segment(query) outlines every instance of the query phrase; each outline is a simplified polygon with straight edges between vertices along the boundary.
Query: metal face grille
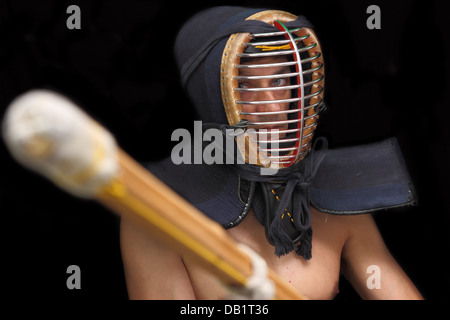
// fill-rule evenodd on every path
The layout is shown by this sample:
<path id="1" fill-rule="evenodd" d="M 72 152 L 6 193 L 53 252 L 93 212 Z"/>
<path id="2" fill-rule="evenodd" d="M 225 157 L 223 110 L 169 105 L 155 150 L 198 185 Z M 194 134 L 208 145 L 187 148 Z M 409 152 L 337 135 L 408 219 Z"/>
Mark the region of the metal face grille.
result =
<path id="1" fill-rule="evenodd" d="M 238 53 L 226 52 L 222 70 L 222 83 L 224 103 L 230 124 L 243 123 L 246 127 L 245 143 L 241 143 L 241 151 L 245 153 L 246 162 L 256 158 L 256 164 L 268 167 L 282 168 L 291 166 L 304 158 L 310 149 L 313 135 L 320 113 L 324 106 L 323 100 L 324 86 L 324 65 L 319 43 L 311 30 L 307 28 L 289 30 L 279 19 L 271 22 L 280 31 L 276 32 L 248 34 L 246 38 L 236 36 L 233 40 L 241 39 L 240 45 L 230 44 L 226 49 L 239 48 Z M 226 64 L 227 60 L 233 63 L 232 75 L 225 75 L 225 70 L 231 70 L 230 66 Z M 232 92 L 231 96 L 226 94 Z"/>

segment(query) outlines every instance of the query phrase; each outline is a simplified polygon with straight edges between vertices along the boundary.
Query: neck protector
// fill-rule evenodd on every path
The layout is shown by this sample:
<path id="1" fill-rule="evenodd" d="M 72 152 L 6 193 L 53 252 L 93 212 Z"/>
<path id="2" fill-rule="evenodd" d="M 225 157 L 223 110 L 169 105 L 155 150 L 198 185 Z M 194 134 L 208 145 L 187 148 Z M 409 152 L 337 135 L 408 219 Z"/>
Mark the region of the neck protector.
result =
<path id="1" fill-rule="evenodd" d="M 352 215 L 372 213 L 398 207 L 411 206 L 416 204 L 415 191 L 396 139 L 391 138 L 377 143 L 336 149 L 326 149 L 326 143 L 314 149 L 297 167 L 285 175 L 261 178 L 255 172 L 256 166 L 249 170 L 247 165 L 241 167 L 217 163 L 209 164 L 196 164 L 192 161 L 175 165 L 170 157 L 160 162 L 144 164 L 152 173 L 210 218 L 228 229 L 235 227 L 244 219 L 251 207 L 254 211 L 256 216 L 265 229 L 268 241 L 275 245 L 275 254 L 281 255 L 294 250 L 307 260 L 311 255 L 311 235 L 309 205 L 321 212 L 336 215 Z M 286 223 L 289 216 L 288 211 L 293 217 L 294 222 Z M 292 208 L 297 208 L 292 215 Z"/>

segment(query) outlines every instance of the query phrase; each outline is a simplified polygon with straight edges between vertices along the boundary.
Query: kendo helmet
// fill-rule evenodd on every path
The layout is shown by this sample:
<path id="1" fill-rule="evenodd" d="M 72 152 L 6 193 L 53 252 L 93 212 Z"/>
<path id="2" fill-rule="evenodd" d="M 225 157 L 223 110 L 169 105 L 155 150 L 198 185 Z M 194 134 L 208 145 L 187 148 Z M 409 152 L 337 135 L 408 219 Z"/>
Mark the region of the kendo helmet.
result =
<path id="1" fill-rule="evenodd" d="M 308 154 L 320 114 L 324 107 L 325 66 L 321 46 L 310 24 L 304 17 L 277 10 L 252 9 L 237 7 L 216 7 L 200 12 L 187 22 L 178 35 L 175 46 L 175 52 L 183 83 L 197 110 L 204 122 L 226 124 L 238 130 L 236 136 L 237 146 L 246 163 L 278 169 L 286 168 L 298 163 Z"/>

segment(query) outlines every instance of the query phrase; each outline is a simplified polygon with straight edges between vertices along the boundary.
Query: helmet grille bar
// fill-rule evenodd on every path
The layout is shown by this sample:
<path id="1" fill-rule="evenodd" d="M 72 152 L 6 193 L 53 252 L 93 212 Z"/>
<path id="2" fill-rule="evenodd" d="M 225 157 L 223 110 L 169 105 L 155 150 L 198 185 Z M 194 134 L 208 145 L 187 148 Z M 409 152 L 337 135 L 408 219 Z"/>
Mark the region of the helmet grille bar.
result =
<path id="1" fill-rule="evenodd" d="M 256 38 L 257 37 L 265 37 L 278 36 L 282 36 L 288 32 L 286 31 L 277 31 L 279 32 L 263 33 L 258 33 L 252 34 L 252 37 Z M 297 28 L 290 30 L 290 32 L 296 32 L 300 30 L 302 28 Z"/>
<path id="2" fill-rule="evenodd" d="M 284 34 L 285 38 L 290 41 L 289 45 L 294 52 L 294 59 L 297 63 L 295 67 L 298 74 L 297 77 L 297 83 L 300 85 L 298 89 L 297 88 L 300 99 L 298 102 L 299 106 L 297 108 L 301 110 L 298 116 L 299 120 L 303 117 L 304 113 L 304 96 L 305 98 L 304 89 L 304 82 L 303 77 L 300 77 L 300 74 L 302 74 L 303 70 L 302 64 L 300 56 L 300 52 L 294 39 L 290 31 L 278 20 L 274 21 L 274 25 L 278 30 L 282 31 L 286 31 Z M 299 142 L 302 141 L 303 135 L 303 131 L 304 121 L 299 121 L 298 121 L 297 127 L 299 130 L 297 133 L 297 137 L 300 141 L 296 141 L 295 146 L 294 155 L 295 157 L 291 159 L 291 164 L 293 164 L 297 158 L 300 150 L 299 147 Z M 301 52 L 307 51 L 304 47 Z M 315 42 L 311 47 L 311 48 L 315 46 Z"/>

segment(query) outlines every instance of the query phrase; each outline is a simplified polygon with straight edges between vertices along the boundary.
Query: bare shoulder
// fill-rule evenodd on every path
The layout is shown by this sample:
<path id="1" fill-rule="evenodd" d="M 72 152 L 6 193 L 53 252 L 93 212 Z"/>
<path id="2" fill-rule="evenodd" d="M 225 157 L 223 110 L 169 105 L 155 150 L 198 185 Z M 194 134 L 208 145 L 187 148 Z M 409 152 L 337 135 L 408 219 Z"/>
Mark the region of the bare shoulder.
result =
<path id="1" fill-rule="evenodd" d="M 354 263 L 363 259 L 367 256 L 371 256 L 373 261 L 386 259 L 390 254 L 383 240 L 376 224 L 371 214 L 347 215 L 332 215 L 319 212 L 316 210 L 312 210 L 313 231 L 320 237 L 322 233 L 329 241 L 338 242 L 341 247 L 341 257 L 343 264 L 343 268 L 350 264 Z"/>
<path id="2" fill-rule="evenodd" d="M 311 207 L 312 219 L 313 223 L 317 225 L 320 228 L 326 226 L 331 229 L 340 229 L 341 234 L 348 238 L 352 236 L 357 232 L 363 229 L 376 227 L 370 214 L 350 215 L 337 215 L 324 213 L 317 210 Z"/>
<path id="3" fill-rule="evenodd" d="M 121 250 L 129 299 L 194 299 L 195 297 L 187 271 L 180 255 L 170 249 L 144 229 L 133 221 L 121 219 Z"/>
<path id="4" fill-rule="evenodd" d="M 360 244 L 366 246 L 375 239 L 381 239 L 378 229 L 371 215 L 370 214 L 352 215 L 333 215 L 320 212 L 313 208 L 311 209 L 312 215 L 312 227 L 317 238 L 322 236 L 326 238 L 330 241 L 339 243 L 342 247 L 343 253 L 345 256 L 345 250 L 352 241 L 360 242 Z M 367 242 L 361 242 L 365 238 Z"/>
<path id="5" fill-rule="evenodd" d="M 422 299 L 421 295 L 403 269 L 393 257 L 385 243 L 371 214 L 361 214 L 363 215 L 342 216 L 338 216 L 335 220 L 334 228 L 340 228 L 344 238 L 341 256 L 341 272 L 349 281 L 362 298 L 367 299 Z M 372 283 L 367 282 L 372 279 L 379 281 L 376 285 Z M 372 278 L 374 272 L 377 272 L 376 277 Z"/>
<path id="6" fill-rule="evenodd" d="M 352 237 L 355 230 L 359 224 L 364 224 L 367 222 L 358 222 L 359 219 L 352 216 L 327 214 L 319 211 L 311 207 L 311 220 L 315 241 L 327 242 L 332 243 L 340 248 L 339 252 L 340 252 L 350 237 Z"/>

